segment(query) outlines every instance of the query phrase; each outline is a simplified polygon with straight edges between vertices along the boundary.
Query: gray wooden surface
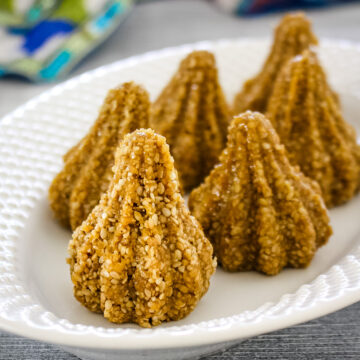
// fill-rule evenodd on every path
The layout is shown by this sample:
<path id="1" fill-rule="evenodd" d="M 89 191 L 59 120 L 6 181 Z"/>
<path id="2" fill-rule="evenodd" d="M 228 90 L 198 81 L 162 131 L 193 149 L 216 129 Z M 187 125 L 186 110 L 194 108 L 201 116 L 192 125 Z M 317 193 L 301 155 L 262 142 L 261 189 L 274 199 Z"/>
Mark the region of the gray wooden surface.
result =
<path id="1" fill-rule="evenodd" d="M 271 28 L 279 18 L 279 14 L 248 19 L 237 18 L 222 13 L 205 1 L 173 1 L 148 2 L 137 7 L 118 31 L 74 72 L 75 75 L 113 61 L 150 50 L 203 40 L 226 38 L 269 36 Z M 360 302 L 333 314 L 290 328 L 248 340 L 235 347 L 224 352 L 208 356 L 208 359 L 360 359 Z M 360 2 L 337 7 L 308 12 L 313 21 L 316 33 L 321 37 L 349 39 L 360 42 Z M 77 359 L 70 355 L 56 347 L 0 332 L 0 360 L 22 359 Z M 12 79 L 0 80 L 0 117 L 7 113 L 31 98 L 51 87 L 51 84 L 35 85 Z"/>
<path id="2" fill-rule="evenodd" d="M 247 340 L 221 353 L 216 353 L 201 359 L 204 360 L 217 360 L 250 359 L 254 360 L 263 359 L 316 360 L 333 360 L 360 359 L 360 323 L 359 319 L 360 309 L 360 302 L 324 317 L 286 329 Z M 74 360 L 78 358 L 63 351 L 60 348 L 11 335 L 0 333 L 0 360 L 22 359 L 65 360 Z"/>

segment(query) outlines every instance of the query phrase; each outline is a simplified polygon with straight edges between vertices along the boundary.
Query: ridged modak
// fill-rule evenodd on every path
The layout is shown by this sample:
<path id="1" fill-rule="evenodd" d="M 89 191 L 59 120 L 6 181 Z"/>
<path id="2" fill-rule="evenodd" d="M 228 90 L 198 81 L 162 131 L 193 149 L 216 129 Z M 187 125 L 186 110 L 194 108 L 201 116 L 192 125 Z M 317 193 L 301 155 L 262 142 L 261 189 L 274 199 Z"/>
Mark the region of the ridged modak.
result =
<path id="1" fill-rule="evenodd" d="M 278 73 L 286 62 L 312 45 L 316 45 L 318 41 L 312 31 L 310 22 L 303 13 L 299 12 L 298 13 L 288 14 L 284 16 L 278 25 L 275 30 L 273 43 L 269 54 L 260 72 L 255 77 L 250 79 L 245 82 L 241 91 L 236 95 L 233 106 L 233 110 L 234 114 L 238 114 L 244 111 L 249 110 L 258 111 L 263 113 L 266 109 Z"/>
<path id="2" fill-rule="evenodd" d="M 234 118 L 229 129 L 227 145 L 220 157 L 220 162 L 200 186 L 191 192 L 189 200 L 189 208 L 202 225 L 205 233 L 213 244 L 215 254 L 223 268 L 229 271 L 240 271 L 255 270 L 270 275 L 275 275 L 285 267 L 303 268 L 309 265 L 317 249 L 326 243 L 332 232 L 327 211 L 318 184 L 314 181 L 304 176 L 297 167 L 292 167 L 286 156 L 286 152 L 270 122 L 262 114 L 248 111 Z"/>
<path id="3" fill-rule="evenodd" d="M 224 95 L 218 80 L 218 74 L 214 56 L 206 51 L 194 51 L 182 61 L 177 72 L 152 106 L 151 117 L 151 127 L 166 138 L 175 161 L 175 165 L 179 174 L 180 181 L 185 191 L 191 190 L 203 180 L 217 161 L 218 157 L 226 142 L 227 128 L 231 119 Z"/>
<path id="4" fill-rule="evenodd" d="M 69 245 L 71 276 L 74 286 L 74 294 L 77 300 L 93 312 L 101 312 L 110 322 L 121 323 L 133 322 L 145 327 L 154 326 L 166 321 L 181 319 L 191 312 L 209 287 L 209 280 L 215 269 L 212 246 L 205 236 L 199 223 L 189 212 L 180 193 L 177 174 L 164 137 L 156 134 L 151 130 L 140 129 L 126 136 L 117 151 L 114 168 L 114 175 L 107 191 L 85 221 L 75 231 Z"/>
<path id="5" fill-rule="evenodd" d="M 357 143 L 355 131 L 344 119 L 337 98 L 329 86 L 324 72 L 318 60 L 315 52 L 311 50 L 305 50 L 302 54 L 289 61 L 280 74 L 275 84 L 273 94 L 270 99 L 267 111 L 267 115 L 272 123 L 288 152 L 290 161 L 294 164 L 298 164 L 305 175 L 317 181 L 320 185 L 324 199 L 328 207 L 331 207 L 342 204 L 351 199 L 359 189 L 360 181 L 360 147 Z"/>
<path id="6" fill-rule="evenodd" d="M 62 170 L 54 179 L 49 190 L 50 205 L 56 218 L 65 226 L 73 230 L 82 223 L 100 199 L 101 194 L 106 190 L 113 175 L 112 168 L 114 164 L 115 149 L 126 134 L 140 128 L 148 127 L 150 105 L 148 93 L 142 87 L 130 82 L 109 91 L 100 110 L 98 118 L 85 137 L 64 156 L 64 165 Z"/>

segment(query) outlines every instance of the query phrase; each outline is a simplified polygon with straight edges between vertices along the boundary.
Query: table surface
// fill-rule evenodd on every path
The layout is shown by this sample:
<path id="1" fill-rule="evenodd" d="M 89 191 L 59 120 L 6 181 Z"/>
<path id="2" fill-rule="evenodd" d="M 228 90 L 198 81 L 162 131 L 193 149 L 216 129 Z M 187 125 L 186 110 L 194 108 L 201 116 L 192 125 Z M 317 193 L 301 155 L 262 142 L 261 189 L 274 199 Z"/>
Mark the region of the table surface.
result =
<path id="1" fill-rule="evenodd" d="M 272 28 L 281 15 L 275 14 L 247 19 L 235 17 L 223 13 L 207 1 L 173 1 L 150 1 L 137 6 L 115 34 L 82 64 L 74 71 L 73 76 L 103 65 L 133 55 L 156 49 L 204 40 L 212 40 L 226 38 L 270 36 Z M 340 311 L 310 322 L 272 333 L 250 339 L 222 353 L 207 356 L 206 359 L 353 359 L 360 359 L 360 302 Z M 360 3 L 353 3 L 319 10 L 312 10 L 308 14 L 313 21 L 316 34 L 320 37 L 346 39 L 360 41 Z M 0 359 L 50 359 L 75 359 L 77 358 L 54 346 L 37 342 L 0 332 Z M 50 88 L 54 84 L 33 84 L 13 79 L 2 79 L 0 83 L 0 117 L 11 111 L 29 99 Z"/>

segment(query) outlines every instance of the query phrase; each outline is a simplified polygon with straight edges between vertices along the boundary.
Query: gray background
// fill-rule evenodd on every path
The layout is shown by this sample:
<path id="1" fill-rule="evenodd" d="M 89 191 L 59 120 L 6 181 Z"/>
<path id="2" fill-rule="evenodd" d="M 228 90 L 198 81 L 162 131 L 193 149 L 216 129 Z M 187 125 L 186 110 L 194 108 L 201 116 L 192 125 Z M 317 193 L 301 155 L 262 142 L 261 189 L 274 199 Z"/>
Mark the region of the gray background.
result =
<path id="1" fill-rule="evenodd" d="M 137 6 L 115 34 L 72 73 L 75 75 L 111 62 L 147 51 L 203 40 L 227 38 L 270 36 L 272 28 L 282 14 L 276 14 L 247 19 L 234 17 L 223 13 L 206 1 L 173 1 L 146 2 Z M 310 322 L 248 340 L 229 350 L 206 357 L 208 359 L 356 359 L 360 359 L 360 302 L 338 312 Z M 321 37 L 348 39 L 360 42 L 360 3 L 353 3 L 324 9 L 308 11 L 309 15 L 313 21 L 316 34 Z M 0 332 L 0 359 L 77 359 L 54 346 L 40 343 Z M 11 111 L 29 99 L 50 88 L 54 84 L 42 84 L 36 85 L 13 79 L 0 80 L 0 117 Z"/>

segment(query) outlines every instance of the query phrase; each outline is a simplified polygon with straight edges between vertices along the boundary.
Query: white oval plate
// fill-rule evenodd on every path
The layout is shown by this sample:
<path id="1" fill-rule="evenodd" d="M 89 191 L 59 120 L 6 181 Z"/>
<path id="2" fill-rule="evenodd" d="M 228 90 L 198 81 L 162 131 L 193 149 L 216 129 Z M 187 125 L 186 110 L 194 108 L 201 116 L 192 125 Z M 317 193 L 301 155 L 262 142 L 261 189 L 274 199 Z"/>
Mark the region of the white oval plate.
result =
<path id="1" fill-rule="evenodd" d="M 330 211 L 334 234 L 327 245 L 318 251 L 310 267 L 304 270 L 287 269 L 277 276 L 269 277 L 254 272 L 230 274 L 218 269 L 212 280 L 209 291 L 193 312 L 183 320 L 162 325 L 153 329 L 143 329 L 135 325 L 117 326 L 108 322 L 101 316 L 89 312 L 74 299 L 67 263 L 67 242 L 71 235 L 53 220 L 47 202 L 47 190 L 51 180 L 62 164 L 61 155 L 85 133 L 96 117 L 98 109 L 108 89 L 125 81 L 133 80 L 144 85 L 154 99 L 176 69 L 181 58 L 193 49 L 205 48 L 214 52 L 219 66 L 220 78 L 229 102 L 244 80 L 258 71 L 268 50 L 268 41 L 240 40 L 228 40 L 216 42 L 206 42 L 158 51 L 120 61 L 100 68 L 65 82 L 26 104 L 1 120 L 0 140 L 0 327 L 5 330 L 36 339 L 61 345 L 78 355 L 93 359 L 108 358 L 140 358 L 147 356 L 158 358 L 171 352 L 173 359 L 209 352 L 244 338 L 286 327 L 324 315 L 360 300 L 360 195 L 346 205 Z M 322 41 L 319 53 L 333 86 L 341 95 L 346 119 L 360 132 L 360 46 L 344 42 Z"/>

